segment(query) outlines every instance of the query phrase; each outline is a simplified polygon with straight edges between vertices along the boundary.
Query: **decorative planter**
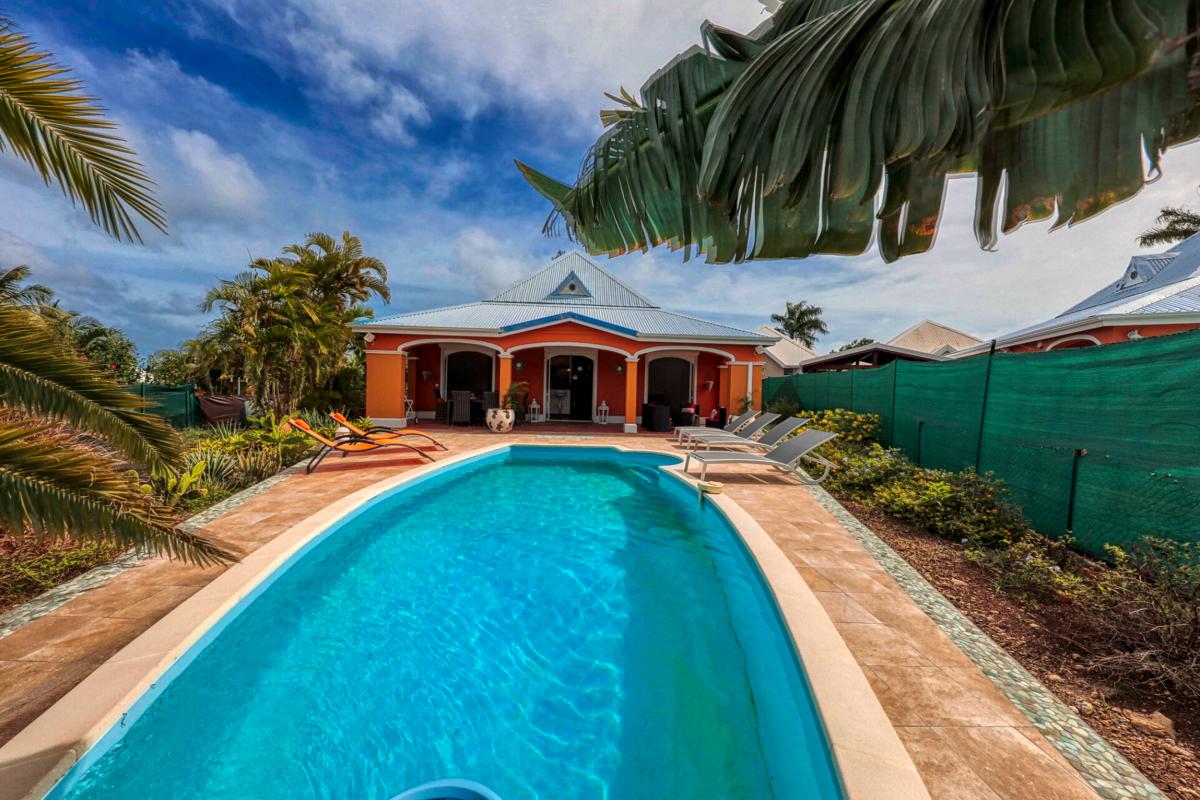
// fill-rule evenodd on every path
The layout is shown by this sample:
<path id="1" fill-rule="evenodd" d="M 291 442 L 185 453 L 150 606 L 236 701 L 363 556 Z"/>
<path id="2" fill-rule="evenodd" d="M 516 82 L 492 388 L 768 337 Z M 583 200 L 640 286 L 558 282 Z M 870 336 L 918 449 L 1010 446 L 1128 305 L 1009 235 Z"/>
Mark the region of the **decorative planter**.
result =
<path id="1" fill-rule="evenodd" d="M 487 410 L 485 420 L 490 430 L 497 433 L 505 433 L 511 431 L 515 422 L 515 412 L 511 409 L 492 408 Z"/>

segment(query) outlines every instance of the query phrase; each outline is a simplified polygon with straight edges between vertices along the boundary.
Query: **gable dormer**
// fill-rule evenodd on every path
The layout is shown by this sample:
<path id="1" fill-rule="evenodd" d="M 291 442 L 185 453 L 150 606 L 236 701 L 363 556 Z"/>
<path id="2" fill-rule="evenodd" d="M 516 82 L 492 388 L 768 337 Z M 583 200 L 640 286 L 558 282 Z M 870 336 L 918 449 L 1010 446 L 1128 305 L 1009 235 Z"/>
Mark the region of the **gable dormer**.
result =
<path id="1" fill-rule="evenodd" d="M 576 273 L 573 269 L 545 299 L 576 298 L 585 298 L 593 296 Z"/>

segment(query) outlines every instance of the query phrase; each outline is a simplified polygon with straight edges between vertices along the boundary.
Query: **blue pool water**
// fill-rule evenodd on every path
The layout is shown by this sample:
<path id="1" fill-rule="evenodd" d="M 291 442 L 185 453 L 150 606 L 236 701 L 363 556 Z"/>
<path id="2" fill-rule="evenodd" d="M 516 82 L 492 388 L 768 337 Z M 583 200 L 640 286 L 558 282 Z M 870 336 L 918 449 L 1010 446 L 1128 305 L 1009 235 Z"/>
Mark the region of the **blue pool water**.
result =
<path id="1" fill-rule="evenodd" d="M 720 514 L 656 466 L 676 459 L 601 449 L 518 447 L 449 469 L 379 498 L 314 543 L 195 649 L 51 794 L 57 799 L 183 800 L 187 798 L 384 800 L 420 783 L 452 777 L 477 781 L 507 800 L 690 800 L 842 797 L 830 756 L 803 677 L 773 602 L 744 547 Z"/>

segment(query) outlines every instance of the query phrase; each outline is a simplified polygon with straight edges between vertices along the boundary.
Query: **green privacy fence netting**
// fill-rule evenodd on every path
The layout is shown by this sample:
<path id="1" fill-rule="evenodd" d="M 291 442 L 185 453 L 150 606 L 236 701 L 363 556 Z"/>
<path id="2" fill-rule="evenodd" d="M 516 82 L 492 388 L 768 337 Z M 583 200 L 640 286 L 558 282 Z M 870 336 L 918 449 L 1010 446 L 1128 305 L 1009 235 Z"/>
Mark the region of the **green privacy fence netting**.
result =
<path id="1" fill-rule="evenodd" d="M 140 383 L 131 386 L 130 390 L 153 404 L 145 409 L 146 412 L 162 417 L 175 428 L 184 428 L 201 425 L 201 418 L 199 404 L 194 394 L 193 384 L 167 385 Z"/>
<path id="2" fill-rule="evenodd" d="M 814 410 L 841 408 L 880 415 L 883 442 L 902 449 L 910 459 L 924 467 L 992 472 L 1005 483 L 1036 529 L 1053 536 L 1071 530 L 1081 548 L 1102 555 L 1105 543 L 1128 547 L 1146 535 L 1200 541 L 1200 330 L 1099 347 L 1028 354 L 996 354 L 938 363 L 897 362 L 877 369 L 803 374 L 764 381 L 764 404 L 784 401 Z"/>

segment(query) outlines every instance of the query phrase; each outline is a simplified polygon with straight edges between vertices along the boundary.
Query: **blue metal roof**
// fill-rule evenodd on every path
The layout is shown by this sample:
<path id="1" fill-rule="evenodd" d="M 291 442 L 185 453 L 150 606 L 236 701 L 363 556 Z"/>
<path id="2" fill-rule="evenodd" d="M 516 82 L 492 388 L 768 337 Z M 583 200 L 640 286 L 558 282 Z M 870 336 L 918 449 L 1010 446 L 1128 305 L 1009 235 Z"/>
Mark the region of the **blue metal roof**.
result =
<path id="1" fill-rule="evenodd" d="M 1055 317 L 1001 336 L 996 340 L 1000 347 L 1031 340 L 1041 332 L 1054 330 L 1103 316 L 1181 313 L 1200 313 L 1200 233 L 1159 254 L 1133 256 L 1125 267 L 1122 277 Z M 957 355 L 976 353 L 987 347 L 986 343 L 961 350 Z"/>
<path id="2" fill-rule="evenodd" d="M 583 254 L 575 252 L 558 257 L 547 267 L 485 301 L 388 316 L 356 325 L 355 329 L 455 330 L 501 335 L 531 327 L 563 321 L 578 321 L 631 337 L 679 337 L 770 344 L 778 338 L 664 310 L 621 282 Z M 569 287 L 572 280 L 580 283 L 573 289 Z"/>
<path id="3" fill-rule="evenodd" d="M 553 322 L 574 320 L 594 325 L 630 336 L 645 335 L 677 336 L 720 339 L 742 339 L 771 344 L 776 338 L 656 308 L 601 307 L 589 306 L 567 309 L 548 303 L 532 304 L 484 301 L 467 304 L 385 317 L 355 326 L 363 328 L 393 328 L 479 331 L 498 335 Z"/>

